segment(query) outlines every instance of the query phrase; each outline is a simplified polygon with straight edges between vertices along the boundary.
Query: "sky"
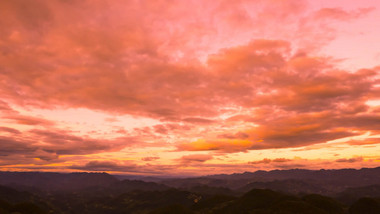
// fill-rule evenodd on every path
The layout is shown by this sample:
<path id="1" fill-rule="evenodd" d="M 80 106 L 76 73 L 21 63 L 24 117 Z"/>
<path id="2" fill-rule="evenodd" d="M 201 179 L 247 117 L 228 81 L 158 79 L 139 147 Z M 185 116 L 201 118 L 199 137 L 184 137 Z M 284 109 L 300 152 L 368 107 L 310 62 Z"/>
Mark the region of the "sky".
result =
<path id="1" fill-rule="evenodd" d="M 180 0 L 13 0 L 0 2 L 0 170 L 20 171 L 101 172 L 155 176 L 193 176 L 224 173 L 239 173 L 247 171 L 300 168 L 305 169 L 327 169 L 379 167 L 380 161 L 380 1 L 366 0 L 321 0 L 317 1 L 295 0 L 208 0 L 204 1 Z"/>

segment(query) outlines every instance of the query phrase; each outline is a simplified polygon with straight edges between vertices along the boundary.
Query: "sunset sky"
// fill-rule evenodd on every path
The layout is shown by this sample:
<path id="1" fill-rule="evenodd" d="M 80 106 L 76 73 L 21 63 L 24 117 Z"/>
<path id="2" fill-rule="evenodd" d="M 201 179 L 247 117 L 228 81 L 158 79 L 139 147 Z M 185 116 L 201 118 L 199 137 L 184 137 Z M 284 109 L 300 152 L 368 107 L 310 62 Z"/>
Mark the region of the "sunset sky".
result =
<path id="1" fill-rule="evenodd" d="M 234 0 L 109 0 L 4 0 L 0 5 L 0 170 L 25 171 L 49 171 L 64 172 L 103 171 L 116 174 L 132 174 L 162 176 L 172 175 L 185 176 L 292 168 L 319 169 L 359 168 L 380 166 L 380 1 L 370 0 Z"/>

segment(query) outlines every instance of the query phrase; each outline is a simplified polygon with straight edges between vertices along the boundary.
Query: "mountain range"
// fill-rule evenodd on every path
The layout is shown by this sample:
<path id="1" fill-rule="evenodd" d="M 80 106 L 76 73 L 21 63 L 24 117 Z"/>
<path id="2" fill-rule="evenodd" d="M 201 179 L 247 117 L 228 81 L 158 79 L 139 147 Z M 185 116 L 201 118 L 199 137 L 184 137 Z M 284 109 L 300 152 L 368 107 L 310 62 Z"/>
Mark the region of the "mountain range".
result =
<path id="1" fill-rule="evenodd" d="M 0 172 L 0 213 L 95 213 L 204 213 L 353 213 L 361 207 L 373 207 L 377 214 L 380 209 L 380 167 L 374 168 L 329 170 L 305 170 L 301 169 L 262 171 L 183 178 L 173 178 L 135 177 L 141 180 L 131 180 L 119 175 L 115 176 L 105 173 L 66 173 L 44 172 Z M 366 214 L 373 212 L 367 210 Z"/>

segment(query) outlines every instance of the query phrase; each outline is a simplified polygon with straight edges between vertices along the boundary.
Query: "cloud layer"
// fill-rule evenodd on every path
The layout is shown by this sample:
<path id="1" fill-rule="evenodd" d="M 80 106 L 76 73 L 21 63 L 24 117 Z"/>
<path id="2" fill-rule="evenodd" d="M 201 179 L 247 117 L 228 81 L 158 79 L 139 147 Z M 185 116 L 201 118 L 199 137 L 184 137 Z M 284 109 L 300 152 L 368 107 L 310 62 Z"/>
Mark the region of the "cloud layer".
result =
<path id="1" fill-rule="evenodd" d="M 351 9 L 323 7 L 313 8 L 310 2 L 297 0 L 239 1 L 232 3 L 224 0 L 200 2 L 194 1 L 80 1 L 14 0 L 0 2 L 0 106 L 0 142 L 0 164 L 9 168 L 26 163 L 45 165 L 60 163 L 67 168 L 79 170 L 132 171 L 142 162 L 154 172 L 158 171 L 148 163 L 182 168 L 218 163 L 220 157 L 243 152 L 304 147 L 366 135 L 366 139 L 346 140 L 346 147 L 373 145 L 378 151 L 378 138 L 380 127 L 380 106 L 367 104 L 380 99 L 380 66 L 346 71 L 340 67 L 339 57 L 321 53 L 323 47 L 337 38 L 339 26 L 379 12 L 377 6 Z M 45 109 L 61 114 L 59 109 L 77 109 L 78 107 L 110 116 L 104 122 L 104 130 L 88 131 L 87 123 L 58 120 L 51 116 L 32 113 L 38 110 Z M 119 119 L 127 116 L 151 119 L 154 123 L 131 129 L 124 128 Z M 240 159 L 240 162 L 277 164 L 291 159 L 280 157 L 257 160 Z M 338 164 L 364 161 L 347 153 L 344 157 L 330 161 Z M 126 165 L 120 152 L 126 152 L 134 157 Z M 117 162 L 107 160 L 112 152 L 112 158 Z M 95 119 L 89 118 L 89 124 Z"/>

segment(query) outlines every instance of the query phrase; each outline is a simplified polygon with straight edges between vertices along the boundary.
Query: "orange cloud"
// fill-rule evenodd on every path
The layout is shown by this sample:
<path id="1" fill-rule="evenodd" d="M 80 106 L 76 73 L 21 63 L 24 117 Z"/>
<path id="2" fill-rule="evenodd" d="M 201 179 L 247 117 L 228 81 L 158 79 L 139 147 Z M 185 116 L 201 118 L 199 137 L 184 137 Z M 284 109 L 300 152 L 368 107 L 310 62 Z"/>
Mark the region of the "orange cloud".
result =
<path id="1" fill-rule="evenodd" d="M 245 151 L 253 146 L 253 142 L 246 140 L 237 140 L 225 139 L 222 139 L 218 140 L 210 141 L 202 140 L 192 141 L 192 142 L 180 144 L 177 146 L 178 150 L 193 151 L 211 151 L 216 150 L 214 151 L 231 152 L 238 152 Z"/>
<path id="2" fill-rule="evenodd" d="M 367 145 L 376 144 L 380 144 L 380 138 L 368 138 L 364 140 L 357 140 L 349 141 L 348 144 L 351 145 Z"/>
<path id="3" fill-rule="evenodd" d="M 379 99 L 379 67 L 368 68 L 355 71 L 340 69 L 338 57 L 318 52 L 337 36 L 340 21 L 356 20 L 376 11 L 372 8 L 359 8 L 352 10 L 337 8 L 311 8 L 305 0 L 237 1 L 233 3 L 222 0 L 209 2 L 155 1 L 59 1 L 37 0 L 32 3 L 20 0 L 0 1 L 0 96 L 0 129 L 2 146 L 0 154 L 5 159 L 3 164 L 18 163 L 36 158 L 35 163 L 59 161 L 60 157 L 66 155 L 92 155 L 107 152 L 118 152 L 124 149 L 143 149 L 147 147 L 162 147 L 173 152 L 190 151 L 178 161 L 182 163 L 202 163 L 211 160 L 212 156 L 194 156 L 190 152 L 205 151 L 219 154 L 245 152 L 252 150 L 301 147 L 369 133 L 368 139 L 349 143 L 358 146 L 369 144 L 375 145 L 380 128 L 379 108 L 367 104 L 368 100 Z M 98 134 L 113 133 L 116 137 L 89 137 L 90 131 L 85 134 L 64 129 L 67 124 L 30 113 L 35 109 L 49 109 L 53 111 L 59 108 L 68 109 L 84 108 L 110 115 L 104 121 L 107 130 L 93 131 Z M 156 124 L 129 130 L 121 125 L 115 126 L 107 124 L 121 122 L 111 118 L 122 117 L 126 115 L 155 119 Z M 77 170 L 111 168 L 123 170 L 123 163 L 93 162 L 89 159 L 85 165 L 82 161 L 74 166 Z M 138 160 L 153 161 L 155 157 L 139 157 Z M 271 159 L 271 164 L 282 160 Z M 79 122 L 76 126 L 88 126 Z"/>
<path id="4" fill-rule="evenodd" d="M 278 158 L 272 159 L 264 158 L 264 159 L 257 161 L 251 161 L 247 163 L 250 164 L 266 164 L 274 162 L 280 163 L 292 161 L 291 159 L 283 158 Z"/>

